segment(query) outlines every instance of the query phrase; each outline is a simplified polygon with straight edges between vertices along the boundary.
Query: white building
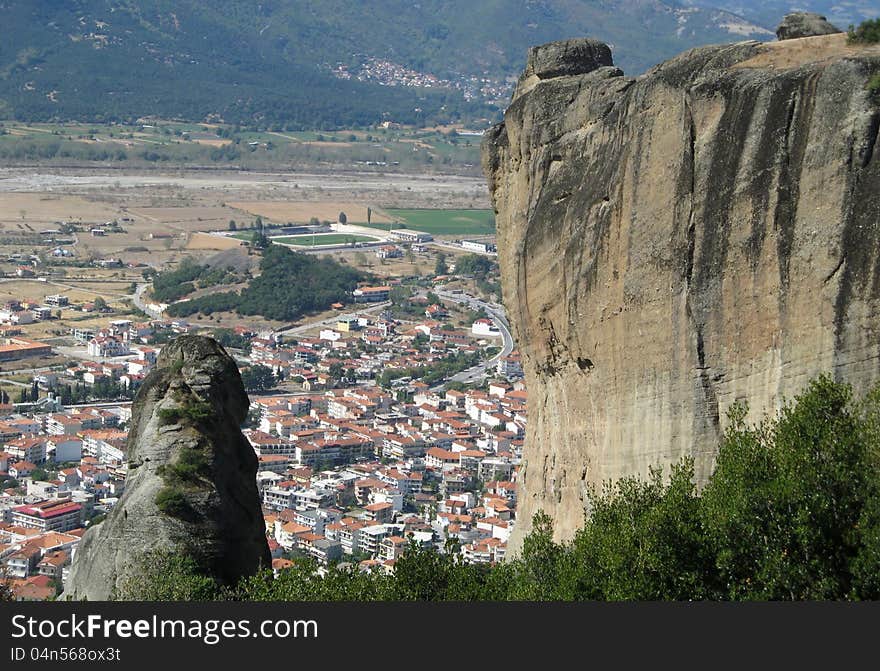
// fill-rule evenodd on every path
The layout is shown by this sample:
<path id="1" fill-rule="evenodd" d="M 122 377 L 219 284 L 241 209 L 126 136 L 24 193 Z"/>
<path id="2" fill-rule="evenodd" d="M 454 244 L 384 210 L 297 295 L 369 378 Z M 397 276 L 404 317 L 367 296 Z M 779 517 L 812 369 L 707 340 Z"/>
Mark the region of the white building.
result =
<path id="1" fill-rule="evenodd" d="M 88 344 L 87 349 L 89 356 L 102 357 L 112 357 L 129 355 L 130 351 L 127 345 L 119 338 L 110 336 L 102 337 L 93 338 Z"/>
<path id="2" fill-rule="evenodd" d="M 462 248 L 467 250 L 485 254 L 496 253 L 496 247 L 493 243 L 466 240 L 462 240 L 461 243 Z"/>
<path id="3" fill-rule="evenodd" d="M 481 318 L 472 323 L 472 334 L 476 336 L 482 336 L 497 337 L 502 335 L 499 329 L 491 319 L 485 318 Z"/>

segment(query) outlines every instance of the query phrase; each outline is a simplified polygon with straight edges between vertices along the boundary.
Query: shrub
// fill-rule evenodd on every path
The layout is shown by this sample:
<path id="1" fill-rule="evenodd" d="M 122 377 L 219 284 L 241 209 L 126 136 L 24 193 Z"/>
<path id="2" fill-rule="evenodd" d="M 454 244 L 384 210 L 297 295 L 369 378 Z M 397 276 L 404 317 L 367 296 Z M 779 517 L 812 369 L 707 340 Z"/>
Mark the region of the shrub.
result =
<path id="1" fill-rule="evenodd" d="M 188 517 L 192 514 L 192 509 L 183 491 L 177 488 L 165 485 L 156 495 L 155 502 L 160 511 L 169 516 L 184 519 Z"/>
<path id="2" fill-rule="evenodd" d="M 174 424 L 185 418 L 197 423 L 203 422 L 215 416 L 211 404 L 203 401 L 191 399 L 187 399 L 179 407 L 165 408 L 159 409 L 157 414 L 162 424 Z"/>
<path id="3" fill-rule="evenodd" d="M 163 550 L 156 550 L 142 554 L 135 562 L 136 570 L 126 578 L 112 596 L 114 599 L 138 601 L 202 601 L 218 599 L 220 595 L 220 589 L 214 580 L 201 574 L 195 561 L 187 556 Z"/>
<path id="4" fill-rule="evenodd" d="M 850 25 L 848 32 L 848 43 L 853 44 L 869 44 L 880 43 L 880 19 L 865 20 L 857 27 Z"/>
<path id="5" fill-rule="evenodd" d="M 183 415 L 180 408 L 174 407 L 176 408 L 163 408 L 159 409 L 158 414 L 161 424 L 165 425 L 177 423 Z"/>
<path id="6" fill-rule="evenodd" d="M 161 466 L 157 471 L 168 483 L 173 485 L 196 484 L 210 473 L 210 463 L 204 451 L 192 448 L 182 448 L 175 462 Z"/>

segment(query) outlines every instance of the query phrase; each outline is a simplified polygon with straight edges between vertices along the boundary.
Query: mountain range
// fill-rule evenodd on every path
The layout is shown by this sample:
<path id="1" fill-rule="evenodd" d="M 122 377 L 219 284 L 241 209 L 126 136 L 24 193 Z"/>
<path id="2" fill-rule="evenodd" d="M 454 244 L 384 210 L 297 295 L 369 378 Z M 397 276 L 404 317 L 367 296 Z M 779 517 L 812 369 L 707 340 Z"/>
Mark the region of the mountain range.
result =
<path id="1" fill-rule="evenodd" d="M 42 0 L 37 2 L 0 1 L 0 25 L 4 26 L 0 52 L 0 119 L 41 120 L 131 121 L 146 115 L 205 121 L 215 120 L 286 129 L 361 126 L 388 119 L 405 123 L 486 122 L 496 117 L 508 100 L 514 75 L 522 69 L 528 46 L 569 37 L 592 36 L 612 45 L 616 64 L 633 75 L 687 48 L 701 44 L 773 38 L 772 28 L 793 3 L 782 0 L 715 0 L 716 8 L 701 0 L 439 0 L 402 1 L 212 0 Z M 834 6 L 827 0 L 806 0 L 810 7 L 846 24 L 879 12 L 876 1 L 858 0 Z"/>

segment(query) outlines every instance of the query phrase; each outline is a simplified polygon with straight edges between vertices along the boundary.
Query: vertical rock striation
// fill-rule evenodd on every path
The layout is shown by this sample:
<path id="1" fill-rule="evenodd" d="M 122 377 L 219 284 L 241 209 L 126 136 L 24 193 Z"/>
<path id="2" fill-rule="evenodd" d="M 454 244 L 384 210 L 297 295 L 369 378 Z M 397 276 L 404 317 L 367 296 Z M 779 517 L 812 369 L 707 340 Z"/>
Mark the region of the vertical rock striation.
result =
<path id="1" fill-rule="evenodd" d="M 533 50 L 503 122 L 483 135 L 483 165 L 496 213 L 504 300 L 523 358 L 530 403 L 515 546 L 539 508 L 553 516 L 558 538 L 568 538 L 582 524 L 587 487 L 693 456 L 700 483 L 710 475 L 729 406 L 738 400 L 749 402 L 752 420 L 779 408 L 782 400 L 799 392 L 810 378 L 824 370 L 861 388 L 880 378 L 880 221 L 880 101 L 865 85 L 880 68 L 880 47 L 853 47 L 839 34 L 766 43 L 750 42 L 694 49 L 636 78 L 625 78 L 595 42 L 550 44 Z"/>
<path id="2" fill-rule="evenodd" d="M 125 491 L 105 521 L 87 531 L 78 550 L 63 596 L 75 599 L 105 600 L 114 598 L 128 579 L 143 569 L 141 558 L 152 550 L 167 550 L 193 557 L 203 572 L 228 585 L 271 564 L 256 481 L 257 457 L 239 429 L 250 406 L 236 364 L 214 339 L 196 336 L 181 336 L 162 349 L 155 370 L 147 377 L 134 400 L 127 449 L 129 472 Z M 176 494 L 163 509 L 156 502 L 162 490 Z M 186 463 L 189 469 L 174 467 Z"/>

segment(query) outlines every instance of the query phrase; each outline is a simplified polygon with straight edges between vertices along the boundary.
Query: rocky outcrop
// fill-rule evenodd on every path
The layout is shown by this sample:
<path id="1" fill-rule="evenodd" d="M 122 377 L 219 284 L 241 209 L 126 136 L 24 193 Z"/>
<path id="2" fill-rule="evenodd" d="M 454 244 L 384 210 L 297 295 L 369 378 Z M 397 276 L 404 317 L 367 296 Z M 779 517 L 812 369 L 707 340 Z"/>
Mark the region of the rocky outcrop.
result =
<path id="1" fill-rule="evenodd" d="M 804 12 L 797 12 L 786 15 L 776 30 L 778 40 L 785 40 L 834 34 L 842 32 L 827 20 L 825 16 L 814 13 Z"/>
<path id="2" fill-rule="evenodd" d="M 701 483 L 710 473 L 731 403 L 748 401 L 751 420 L 777 408 L 823 370 L 862 388 L 880 378 L 880 175 L 880 105 L 865 83 L 880 67 L 880 48 L 849 47 L 843 34 L 771 43 L 747 42 L 692 50 L 636 78 L 627 78 L 603 59 L 546 68 L 559 76 L 522 79 L 502 122 L 483 135 L 483 163 L 496 213 L 504 301 L 523 359 L 530 403 L 514 551 L 537 509 L 554 517 L 557 537 L 568 538 L 583 522 L 587 487 L 692 457 Z M 596 50 L 592 42 L 550 51 L 564 55 Z"/>
<path id="3" fill-rule="evenodd" d="M 107 600 L 124 593 L 128 579 L 144 570 L 143 558 L 153 550 L 168 550 L 193 557 L 202 571 L 222 584 L 230 584 L 271 564 L 256 481 L 257 459 L 239 428 L 250 405 L 235 362 L 214 339 L 196 336 L 181 336 L 162 349 L 155 370 L 148 375 L 134 400 L 127 449 L 129 472 L 123 496 L 104 521 L 86 532 L 79 547 L 64 594 L 72 599 Z"/>

